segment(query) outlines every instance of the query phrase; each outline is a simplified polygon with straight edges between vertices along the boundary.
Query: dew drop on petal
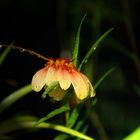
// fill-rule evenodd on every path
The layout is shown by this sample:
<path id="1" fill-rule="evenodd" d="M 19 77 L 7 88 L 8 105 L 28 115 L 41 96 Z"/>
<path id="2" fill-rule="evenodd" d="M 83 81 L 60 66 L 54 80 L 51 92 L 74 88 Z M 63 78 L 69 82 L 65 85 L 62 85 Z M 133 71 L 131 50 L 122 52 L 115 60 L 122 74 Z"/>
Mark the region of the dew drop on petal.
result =
<path id="1" fill-rule="evenodd" d="M 20 49 L 21 52 L 24 52 L 26 50 L 24 49 Z"/>

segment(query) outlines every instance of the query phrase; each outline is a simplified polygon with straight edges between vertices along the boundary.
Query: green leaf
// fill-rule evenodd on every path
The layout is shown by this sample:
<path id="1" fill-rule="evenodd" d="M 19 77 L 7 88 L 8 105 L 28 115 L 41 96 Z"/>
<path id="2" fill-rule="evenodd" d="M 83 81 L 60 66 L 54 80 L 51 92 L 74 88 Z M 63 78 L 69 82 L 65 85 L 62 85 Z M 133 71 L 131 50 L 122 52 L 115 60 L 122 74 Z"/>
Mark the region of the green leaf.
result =
<path id="1" fill-rule="evenodd" d="M 28 115 L 19 115 L 17 114 L 13 116 L 10 115 L 10 117 L 0 122 L 0 136 L 2 136 L 7 135 L 7 134 L 22 128 L 22 125 L 20 125 L 20 122 L 24 122 L 35 121 L 38 119 L 36 117 Z"/>
<path id="2" fill-rule="evenodd" d="M 4 52 L 0 55 L 0 67 L 7 56 L 15 42 L 13 41 L 11 44 L 6 46 L 7 47 Z M 1 45 L 2 48 L 4 45 Z"/>
<path id="3" fill-rule="evenodd" d="M 88 129 L 88 125 L 85 125 L 81 132 L 84 134 L 86 133 Z M 76 138 L 76 140 L 82 140 L 80 138 Z"/>
<path id="4" fill-rule="evenodd" d="M 46 94 L 47 94 L 54 90 L 59 86 L 59 82 L 58 81 L 54 81 L 56 82 L 53 82 L 46 87 L 45 90 L 42 95 L 42 98 L 46 98 Z"/>
<path id="5" fill-rule="evenodd" d="M 100 37 L 91 47 L 81 62 L 79 66 L 79 69 L 80 71 L 84 63 L 86 63 L 91 55 L 92 55 L 97 48 L 99 44 L 104 40 L 102 39 L 106 39 L 104 38 L 114 29 L 112 28 L 110 29 L 102 35 Z"/>
<path id="6" fill-rule="evenodd" d="M 83 106 L 83 103 L 81 103 L 74 109 L 73 110 L 67 122 L 66 126 L 70 128 L 72 128 L 76 122 L 79 116 L 79 113 Z"/>
<path id="7" fill-rule="evenodd" d="M 130 134 L 125 138 L 122 140 L 140 140 L 140 127 L 139 127 L 136 129 Z"/>
<path id="8" fill-rule="evenodd" d="M 77 32 L 75 43 L 74 50 L 73 51 L 73 55 L 72 59 L 75 66 L 77 65 L 78 57 L 79 48 L 80 36 L 81 26 L 87 14 L 85 14 L 81 21 L 79 26 Z"/>
<path id="9" fill-rule="evenodd" d="M 94 140 L 94 138 L 92 138 L 84 134 L 69 128 L 61 125 L 52 124 L 48 123 L 43 123 L 45 122 L 41 123 L 40 125 L 36 126 L 36 128 L 45 128 L 49 129 L 47 128 L 52 129 L 58 131 L 63 132 L 67 134 L 70 134 L 72 136 L 78 137 L 85 140 Z M 35 121 L 30 121 L 32 122 L 23 123 L 23 126 L 26 128 L 33 128 L 35 123 Z"/>
<path id="10" fill-rule="evenodd" d="M 90 106 L 86 109 L 85 114 L 86 115 L 81 116 L 79 121 L 77 122 L 75 128 L 74 126 L 74 130 L 75 130 L 79 131 L 82 126 L 85 122 L 89 116 L 89 115 L 93 109 L 93 108 L 97 102 L 97 101 L 96 97 L 90 104 Z"/>
<path id="11" fill-rule="evenodd" d="M 113 68 L 110 69 L 106 72 L 105 73 L 96 83 L 94 86 L 94 90 L 95 89 L 102 83 L 105 78 L 115 70 L 114 66 Z"/>
<path id="12" fill-rule="evenodd" d="M 70 128 L 72 128 L 76 121 L 79 115 L 79 112 L 77 108 L 75 108 L 72 112 L 72 113 L 68 121 L 67 122 L 66 126 Z"/>
<path id="13" fill-rule="evenodd" d="M 69 138 L 69 136 L 65 134 L 61 134 L 57 136 L 53 139 L 56 140 L 64 140 L 68 138 Z"/>
<path id="14" fill-rule="evenodd" d="M 50 123 L 44 123 L 44 122 L 36 126 L 34 125 L 37 123 L 36 119 L 38 119 L 33 116 L 29 117 L 31 116 L 27 116 L 27 119 L 26 116 L 20 116 L 22 117 L 18 116 L 18 118 L 16 115 L 16 117 L 12 119 L 9 123 L 5 122 L 7 123 L 3 124 L 0 123 L 0 134 L 3 135 L 10 132 L 18 130 L 22 128 L 27 128 L 31 130 L 32 129 L 38 130 L 39 129 L 50 129 L 65 133 L 66 134 L 68 134 L 72 136 L 78 137 L 82 139 L 89 140 L 94 140 L 94 138 L 88 137 L 90 136 L 84 135 L 84 134 L 74 130 L 61 125 L 54 124 Z M 3 130 L 4 127 L 2 126 L 7 126 L 6 129 L 9 128 L 7 132 L 7 130 Z"/>
<path id="15" fill-rule="evenodd" d="M 69 111 L 70 109 L 69 105 L 67 104 L 63 106 L 57 109 L 56 109 L 48 114 L 48 115 L 42 118 L 38 121 L 36 125 L 38 125 L 43 122 L 57 115 L 62 113 L 63 112 Z"/>
<path id="16" fill-rule="evenodd" d="M 0 114 L 2 112 L 14 103 L 18 100 L 32 91 L 31 84 L 30 84 L 28 85 L 27 85 L 23 87 L 12 93 L 4 99 L 2 101 L 0 104 Z"/>
<path id="17" fill-rule="evenodd" d="M 9 52 L 10 52 L 11 48 L 9 47 L 8 46 L 0 56 L 0 66 L 1 66 Z"/>

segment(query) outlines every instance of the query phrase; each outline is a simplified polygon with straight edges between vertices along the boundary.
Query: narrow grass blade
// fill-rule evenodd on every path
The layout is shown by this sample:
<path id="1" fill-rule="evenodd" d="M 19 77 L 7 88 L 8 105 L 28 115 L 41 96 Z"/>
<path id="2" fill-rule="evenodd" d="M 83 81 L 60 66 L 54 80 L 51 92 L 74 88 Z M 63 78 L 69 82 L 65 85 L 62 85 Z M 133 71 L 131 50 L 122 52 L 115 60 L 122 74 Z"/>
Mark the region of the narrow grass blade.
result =
<path id="1" fill-rule="evenodd" d="M 76 122 L 79 116 L 79 113 L 83 106 L 83 103 L 79 104 L 75 109 L 74 108 L 70 116 L 68 121 L 67 122 L 66 126 L 70 128 L 72 128 Z"/>
<path id="2" fill-rule="evenodd" d="M 91 103 L 89 107 L 86 109 L 85 113 L 86 114 L 79 118 L 81 119 L 77 122 L 75 128 L 74 126 L 74 130 L 75 130 L 79 131 L 89 116 L 90 113 L 92 112 L 93 108 L 97 102 L 97 99 L 94 99 Z"/>
<path id="3" fill-rule="evenodd" d="M 81 21 L 79 26 L 77 32 L 75 43 L 74 50 L 73 51 L 73 55 L 72 59 L 75 66 L 77 65 L 78 57 L 79 48 L 80 36 L 81 26 L 86 16 L 86 14 L 85 14 Z"/>
<path id="4" fill-rule="evenodd" d="M 13 42 L 9 45 L 8 45 L 4 52 L 0 55 L 0 67 L 7 56 L 10 51 L 12 46 L 13 46 L 14 42 Z M 3 47 L 3 45 L 0 46 Z"/>
<path id="5" fill-rule="evenodd" d="M 97 48 L 99 44 L 104 40 L 102 39 L 106 39 L 104 38 L 114 29 L 112 28 L 110 29 L 102 35 L 100 37 L 91 47 L 81 62 L 79 66 L 79 69 L 80 71 L 84 63 L 86 63 L 91 55 L 92 55 Z"/>
<path id="6" fill-rule="evenodd" d="M 130 134 L 125 138 L 122 140 L 139 140 L 140 138 L 140 126 L 136 129 Z"/>
<path id="7" fill-rule="evenodd" d="M 84 134 L 86 133 L 88 129 L 88 125 L 84 126 L 84 127 L 81 132 Z M 76 138 L 76 140 L 82 140 L 80 138 Z"/>
<path id="8" fill-rule="evenodd" d="M 106 72 L 105 73 L 96 83 L 94 86 L 94 90 L 95 89 L 101 84 L 101 81 L 102 83 L 104 79 L 116 69 L 114 67 L 110 69 Z"/>
<path id="9" fill-rule="evenodd" d="M 23 87 L 12 93 L 4 99 L 2 101 L 0 104 L 0 113 L 1 113 L 10 106 L 18 100 L 32 91 L 31 85 L 29 85 L 31 84 L 27 85 Z"/>
<path id="10" fill-rule="evenodd" d="M 16 131 L 22 128 L 22 125 L 21 127 L 20 122 L 25 123 L 23 122 L 36 121 L 37 119 L 37 118 L 33 116 L 29 115 L 21 115 L 23 116 L 19 115 L 15 114 L 17 115 L 11 116 L 7 119 L 4 120 L 0 122 L 0 136 L 4 135 L 8 135 L 7 134 L 12 132 L 15 131 Z"/>
<path id="11" fill-rule="evenodd" d="M 51 112 L 46 116 L 42 118 L 38 121 L 36 125 L 38 125 L 43 122 L 53 117 L 62 113 L 70 110 L 70 108 L 68 104 L 65 105 L 59 108 L 54 110 Z"/>
<path id="12" fill-rule="evenodd" d="M 56 140 L 65 140 L 69 138 L 69 136 L 65 134 L 61 134 L 57 136 L 53 139 Z"/>
<path id="13" fill-rule="evenodd" d="M 75 108 L 72 113 L 68 121 L 67 122 L 66 126 L 70 128 L 72 128 L 76 121 L 79 115 L 79 112 L 77 108 Z"/>
<path id="14" fill-rule="evenodd" d="M 0 56 L 0 66 L 1 66 L 9 52 L 10 52 L 11 48 L 9 47 L 7 48 L 6 48 L 2 54 Z"/>
<path id="15" fill-rule="evenodd" d="M 44 122 L 36 126 L 35 125 L 37 122 L 37 118 L 36 118 L 33 116 L 17 116 L 11 119 L 10 117 L 10 119 L 8 122 L 4 122 L 0 123 L 0 134 L 3 135 L 7 133 L 8 131 L 8 133 L 14 131 L 24 128 L 25 130 L 25 128 L 38 130 L 39 129 L 50 129 L 65 133 L 66 134 L 68 134 L 72 136 L 78 137 L 82 139 L 89 140 L 93 140 L 95 139 L 90 137 L 86 135 L 84 135 L 84 134 L 72 129 L 68 128 L 64 126 L 50 123 L 44 123 Z M 5 126 L 10 126 L 8 127 L 3 127 Z M 3 129 L 4 128 L 6 129 Z"/>
<path id="16" fill-rule="evenodd" d="M 82 133 L 69 128 L 61 125 L 52 124 L 48 123 L 44 123 L 44 122 L 39 125 L 38 125 L 35 127 L 34 126 L 36 122 L 35 121 L 32 121 L 23 123 L 21 121 L 21 125 L 25 128 L 34 128 L 32 127 L 36 128 L 45 128 L 43 129 L 47 128 L 45 129 L 51 129 L 61 132 L 68 134 L 72 136 L 78 137 L 82 139 L 89 140 L 94 140 L 94 138 L 92 138 Z"/>

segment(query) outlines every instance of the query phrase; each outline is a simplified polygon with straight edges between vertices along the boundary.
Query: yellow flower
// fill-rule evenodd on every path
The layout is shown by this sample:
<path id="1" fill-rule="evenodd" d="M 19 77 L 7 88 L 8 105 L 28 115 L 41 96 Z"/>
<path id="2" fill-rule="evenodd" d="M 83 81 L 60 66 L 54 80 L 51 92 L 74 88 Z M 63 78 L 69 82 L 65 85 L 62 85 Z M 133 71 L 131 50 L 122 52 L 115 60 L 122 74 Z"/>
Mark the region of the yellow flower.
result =
<path id="1" fill-rule="evenodd" d="M 75 93 L 76 96 L 78 101 L 81 100 L 82 100 L 88 97 L 94 97 L 95 95 L 94 89 L 93 88 L 90 82 L 86 76 L 79 71 L 77 69 L 70 60 L 62 58 L 57 59 L 55 60 L 51 58 L 50 60 L 49 58 L 47 65 L 46 63 L 45 67 L 36 72 L 32 79 L 32 89 L 37 92 L 39 92 L 44 86 L 48 87 L 54 83 L 58 82 L 58 84 L 57 88 L 55 88 L 50 92 L 48 93 L 50 97 L 51 97 L 55 100 L 58 101 L 62 100 L 65 95 L 67 89 L 72 85 L 74 89 Z"/>

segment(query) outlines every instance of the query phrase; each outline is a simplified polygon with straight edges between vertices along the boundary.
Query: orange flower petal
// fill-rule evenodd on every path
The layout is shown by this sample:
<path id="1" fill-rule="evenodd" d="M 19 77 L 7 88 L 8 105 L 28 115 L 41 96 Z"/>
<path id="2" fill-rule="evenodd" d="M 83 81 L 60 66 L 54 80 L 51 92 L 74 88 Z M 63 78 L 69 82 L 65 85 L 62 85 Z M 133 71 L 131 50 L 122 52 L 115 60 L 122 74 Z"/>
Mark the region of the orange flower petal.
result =
<path id="1" fill-rule="evenodd" d="M 53 67 L 50 67 L 48 70 L 45 82 L 46 82 L 46 85 L 48 85 L 55 81 L 58 81 L 60 85 L 61 88 L 65 90 L 69 88 L 71 83 L 69 76 L 69 74 L 67 70 L 61 69 L 62 68 L 57 69 Z"/>
<path id="2" fill-rule="evenodd" d="M 92 85 L 88 79 L 85 75 L 81 73 L 81 76 L 86 80 L 84 81 L 88 81 L 85 83 L 87 83 L 89 87 L 89 91 L 90 97 L 94 97 L 96 94 L 94 90 Z"/>
<path id="3" fill-rule="evenodd" d="M 46 85 L 48 85 L 52 83 L 53 82 L 58 81 L 56 77 L 57 72 L 55 68 L 51 67 L 49 67 L 47 73 L 45 81 Z"/>
<path id="4" fill-rule="evenodd" d="M 67 70 L 59 68 L 57 71 L 57 80 L 59 81 L 60 87 L 64 90 L 66 90 L 70 87 L 71 83 L 69 72 Z"/>
<path id="5" fill-rule="evenodd" d="M 87 97 L 89 93 L 89 86 L 87 85 L 87 81 L 83 78 L 79 72 L 76 71 L 72 73 L 71 76 L 71 81 L 75 91 L 75 93 L 78 99 L 81 100 Z"/>
<path id="6" fill-rule="evenodd" d="M 38 92 L 42 89 L 45 84 L 45 81 L 47 73 L 47 68 L 46 67 L 42 69 L 41 69 L 35 73 L 35 74 L 32 79 L 32 89 L 37 92 Z"/>

